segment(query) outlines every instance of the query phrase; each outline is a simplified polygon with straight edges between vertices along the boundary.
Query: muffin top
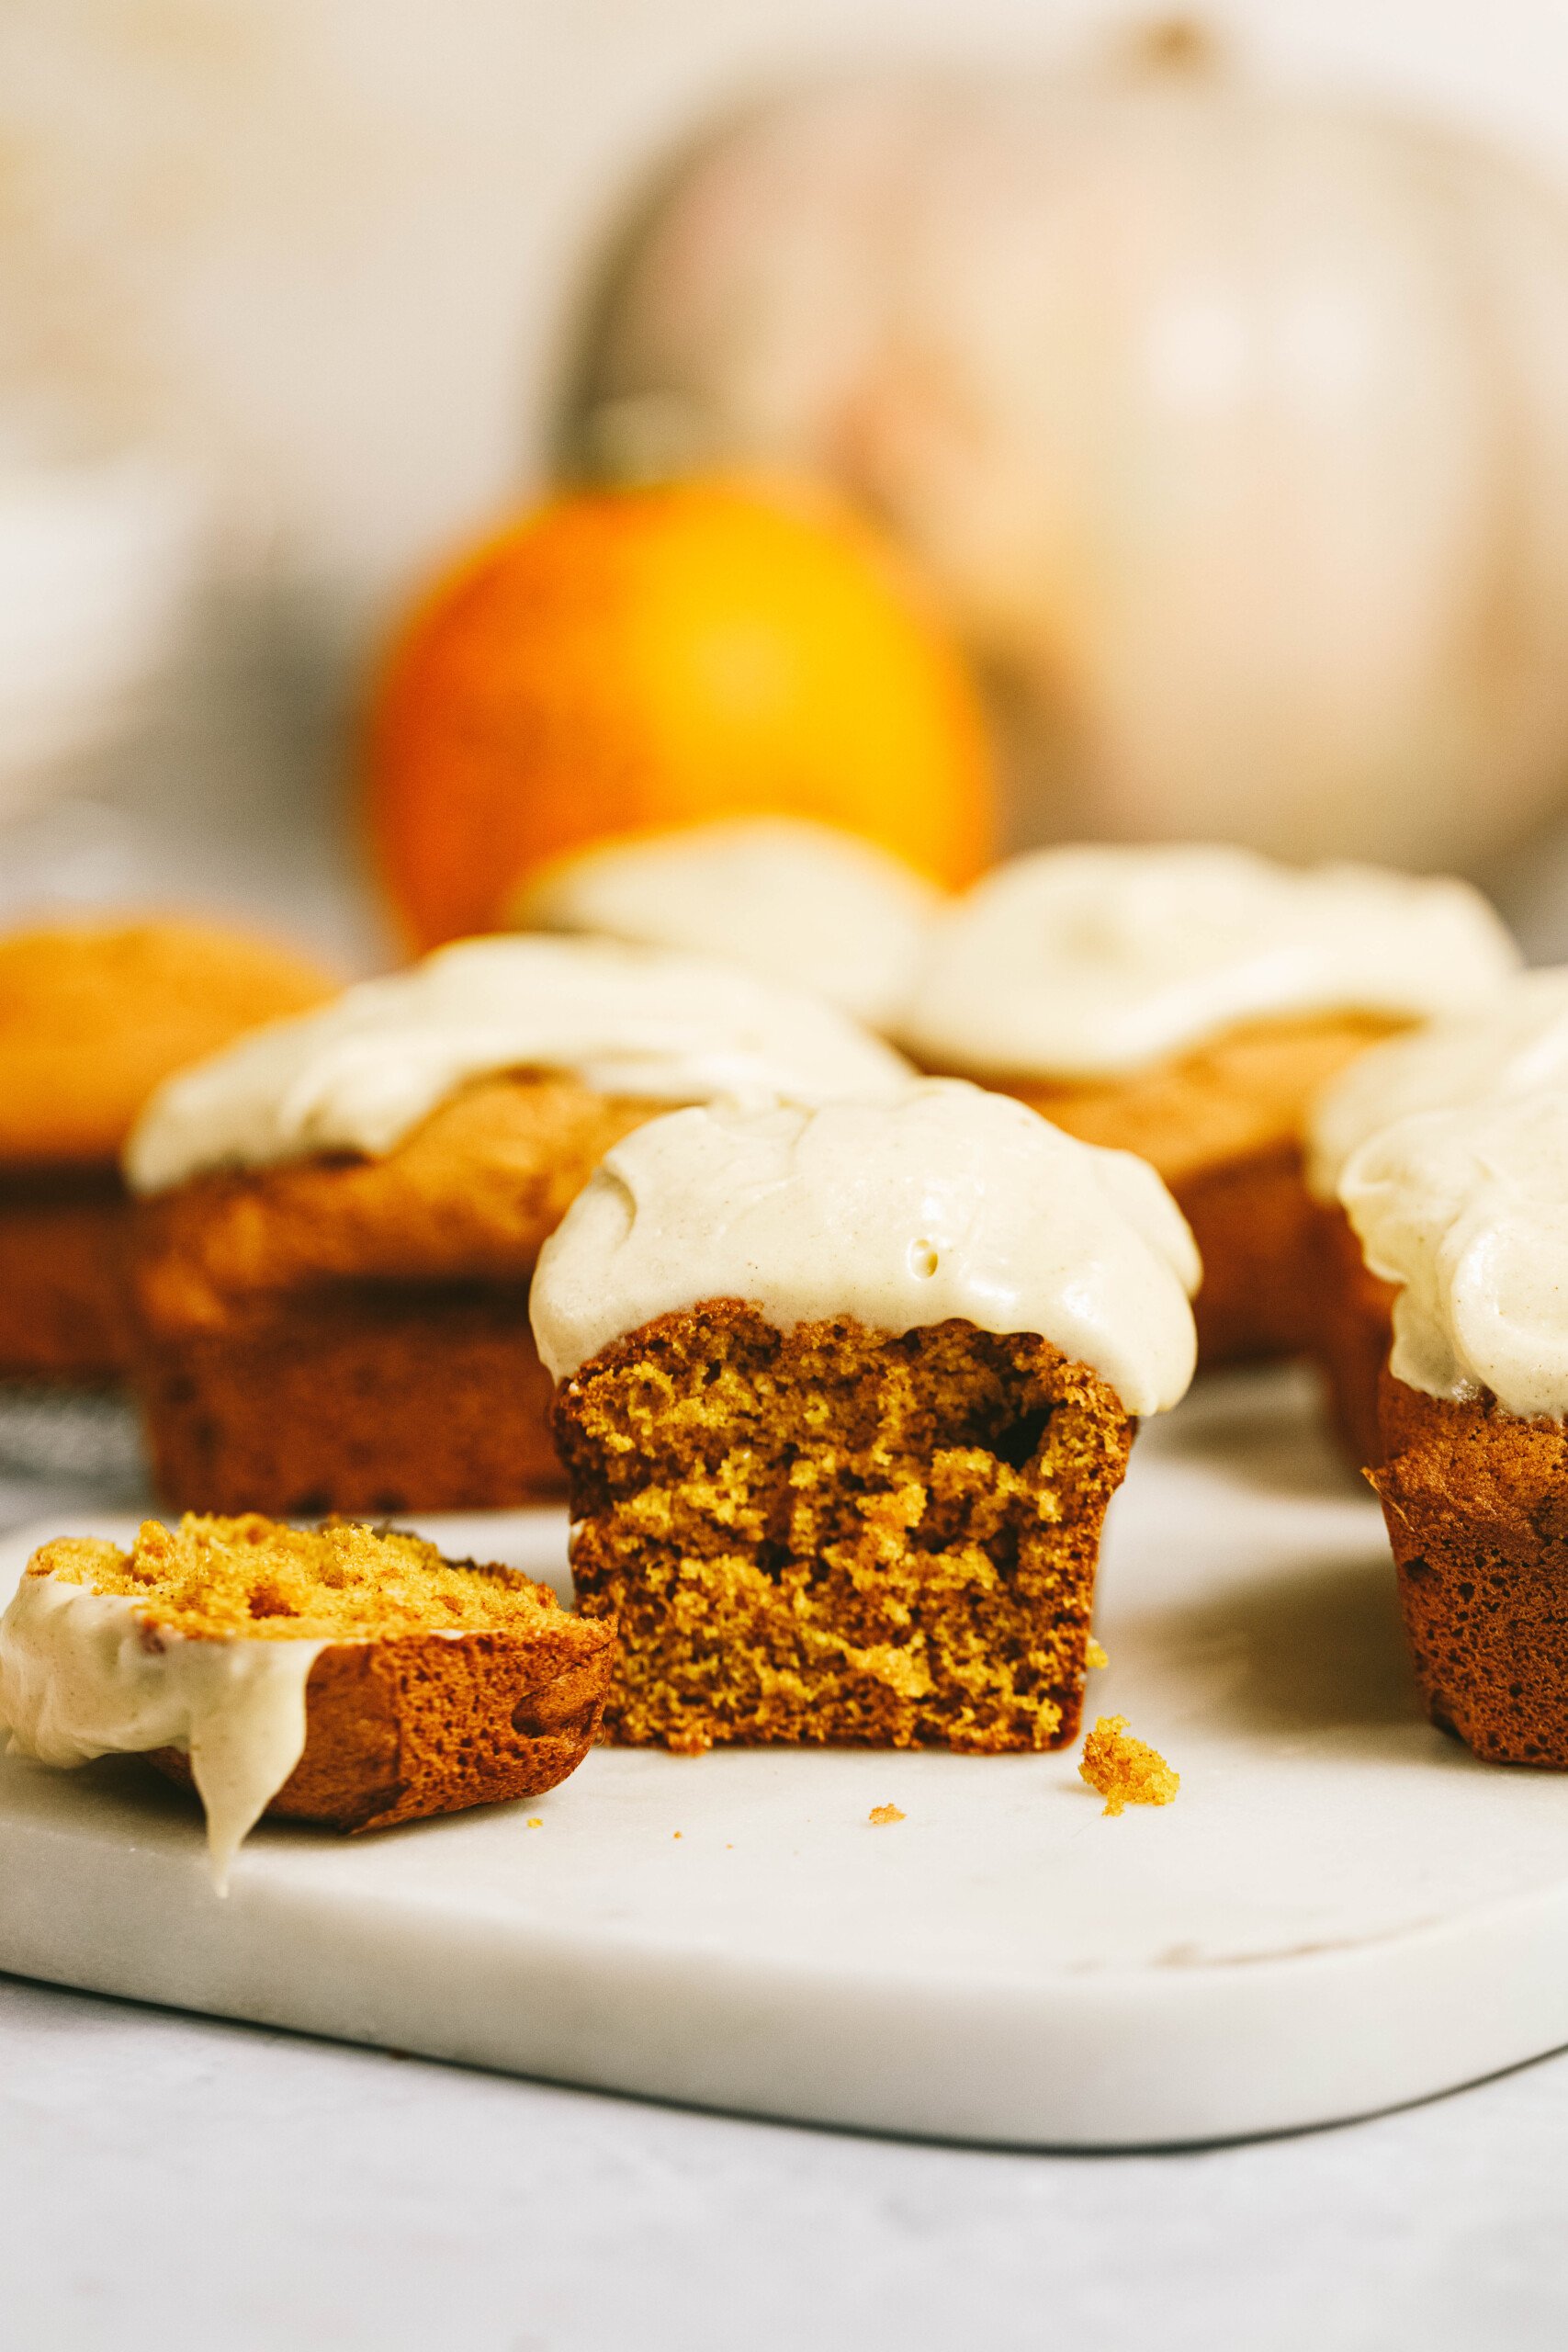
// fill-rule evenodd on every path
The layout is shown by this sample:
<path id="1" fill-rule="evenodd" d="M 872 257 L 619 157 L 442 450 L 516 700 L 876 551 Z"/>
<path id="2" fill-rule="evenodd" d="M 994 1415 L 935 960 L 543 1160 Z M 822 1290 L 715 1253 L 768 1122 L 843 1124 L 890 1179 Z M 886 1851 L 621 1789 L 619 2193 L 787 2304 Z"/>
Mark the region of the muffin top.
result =
<path id="1" fill-rule="evenodd" d="M 1078 1143 L 1015 1100 L 956 1080 L 925 1080 L 882 1102 L 840 1102 L 815 1109 L 716 1104 L 658 1118 L 617 1143 L 542 1251 L 530 1295 L 540 1357 L 558 1380 L 611 1341 L 662 1315 L 723 1297 L 750 1302 L 778 1329 L 842 1316 L 894 1335 L 958 1318 L 997 1334 L 1033 1332 L 1101 1375 L 1134 1415 L 1168 1408 L 1186 1391 L 1196 1347 L 1189 1298 L 1201 1271 L 1190 1230 L 1154 1170 L 1131 1155 Z"/>
<path id="2" fill-rule="evenodd" d="M 1516 1417 L 1562 1419 L 1568 1411 L 1568 1092 L 1557 1088 L 1511 1100 L 1414 1114 L 1383 1127 L 1352 1154 L 1339 1177 L 1340 1196 L 1373 1273 L 1397 1286 L 1391 1370 L 1405 1385 L 1443 1399 L 1465 1399 L 1487 1390 Z"/>
<path id="3" fill-rule="evenodd" d="M 897 1088 L 909 1076 L 901 1057 L 823 1001 L 766 983 L 734 967 L 594 939 L 507 936 L 470 940 L 442 949 L 406 971 L 351 988 L 330 1006 L 244 1041 L 179 1075 L 155 1095 L 129 1141 L 124 1165 L 136 1191 L 159 1193 L 214 1167 L 261 1167 L 329 1153 L 388 1154 L 442 1103 L 476 1080 L 511 1071 L 569 1072 L 606 1098 L 692 1103 L 726 1094 L 810 1102 Z"/>
<path id="4" fill-rule="evenodd" d="M 878 845 L 842 830 L 796 818 L 739 818 L 614 840 L 557 859 L 526 882 L 511 905 L 511 918 L 519 929 L 598 933 L 628 941 L 714 956 L 819 995 L 875 1029 L 890 1026 L 908 996 L 926 930 L 943 901 L 936 888 Z"/>
<path id="5" fill-rule="evenodd" d="M 1313 1190 L 1320 1200 L 1333 1201 L 1344 1166 L 1362 1143 L 1396 1120 L 1416 1113 L 1518 1097 L 1568 1080 L 1568 969 L 1567 966 L 1522 974 L 1483 1010 L 1438 1021 L 1411 1035 L 1390 1039 L 1360 1055 L 1317 1097 L 1308 1128 L 1308 1172 Z"/>
<path id="6" fill-rule="evenodd" d="M 147 1097 L 171 1073 L 265 1022 L 299 1012 L 333 994 L 334 983 L 324 971 L 291 948 L 213 924 L 169 918 L 131 922 L 62 924 L 0 937 L 0 1164 L 15 1167 L 114 1161 Z"/>
<path id="7" fill-rule="evenodd" d="M 1488 1000 L 1519 967 L 1519 952 L 1487 901 L 1465 883 L 1345 864 L 1292 869 L 1240 848 L 1079 846 L 1031 853 L 995 869 L 935 923 L 908 1008 L 895 1033 L 925 1067 L 1007 1079 L 1110 1077 L 1145 1068 L 1228 1029 L 1273 1019 L 1367 1012 L 1413 1020 L 1471 1008 Z"/>

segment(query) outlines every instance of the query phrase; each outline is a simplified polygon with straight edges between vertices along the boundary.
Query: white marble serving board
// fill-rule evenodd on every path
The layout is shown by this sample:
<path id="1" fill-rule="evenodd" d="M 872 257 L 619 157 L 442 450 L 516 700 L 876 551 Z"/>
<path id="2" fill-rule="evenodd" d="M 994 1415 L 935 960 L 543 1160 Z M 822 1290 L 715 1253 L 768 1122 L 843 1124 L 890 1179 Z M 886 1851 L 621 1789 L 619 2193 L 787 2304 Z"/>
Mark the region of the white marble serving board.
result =
<path id="1" fill-rule="evenodd" d="M 717 1752 L 699 1760 L 601 1749 L 553 1796 L 354 1841 L 268 1825 L 243 1849 L 226 1902 L 211 1891 L 197 1814 L 135 1762 L 105 1762 L 71 1775 L 0 1760 L 0 1968 L 74 1985 L 580 2084 L 797 2119 L 990 2142 L 1125 2147 L 1244 2135 L 1350 2117 L 1446 2089 L 1568 2042 L 1568 1777 L 1483 1768 L 1420 1718 L 1406 1673 L 1379 1511 L 1329 1456 L 1303 1382 L 1282 1375 L 1212 1384 L 1168 1422 L 1146 1429 L 1111 1523 L 1097 1622 L 1112 1663 L 1090 1679 L 1089 1713 L 1120 1712 L 1181 1771 L 1176 1804 L 1106 1819 L 1067 1756 L 993 1759 L 882 1752 Z M 544 1511 L 426 1521 L 444 1547 L 564 1577 L 564 1520 Z M 0 1545 L 0 1599 L 44 1533 L 129 1531 L 124 1520 L 32 1530 Z M 873 1826 L 870 1808 L 890 1802 L 906 1819 Z"/>

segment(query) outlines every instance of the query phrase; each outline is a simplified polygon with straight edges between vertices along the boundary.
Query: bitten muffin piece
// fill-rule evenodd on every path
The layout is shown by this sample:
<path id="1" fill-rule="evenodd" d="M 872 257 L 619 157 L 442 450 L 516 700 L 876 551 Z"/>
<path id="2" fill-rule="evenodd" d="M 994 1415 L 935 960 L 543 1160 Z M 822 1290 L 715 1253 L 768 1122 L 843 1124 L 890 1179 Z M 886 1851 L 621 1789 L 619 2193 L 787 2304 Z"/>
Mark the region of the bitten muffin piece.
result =
<path id="1" fill-rule="evenodd" d="M 1491 1760 L 1568 1768 L 1568 1097 L 1559 1089 L 1514 1101 L 1414 1114 L 1397 1121 L 1354 1151 L 1341 1177 L 1341 1195 L 1373 1273 L 1394 1285 L 1392 1347 L 1381 1390 L 1381 1465 L 1374 1475 L 1395 1559 L 1405 1626 L 1422 1696 L 1432 1718 Z"/>
<path id="2" fill-rule="evenodd" d="M 1303 1171 L 1303 1134 L 1314 1097 L 1348 1062 L 1409 1023 L 1486 1001 L 1517 967 L 1519 955 L 1487 903 L 1466 885 L 1345 865 L 1293 870 L 1242 850 L 1178 846 L 1067 848 L 1033 853 L 994 870 L 932 928 L 920 978 L 897 1034 L 922 1068 L 957 1072 L 1012 1092 L 1074 1135 L 1145 1156 L 1166 1180 L 1195 1234 L 1205 1272 L 1195 1307 L 1204 1363 L 1306 1352 L 1315 1338 L 1315 1219 Z"/>
<path id="3" fill-rule="evenodd" d="M 127 1366 L 130 1338 L 121 1265 L 128 1204 L 118 1164 L 119 1150 L 147 1097 L 171 1072 L 261 1023 L 301 1011 L 333 993 L 325 973 L 288 948 L 213 926 L 167 920 L 38 929 L 0 940 L 0 1378 L 89 1382 L 113 1378 Z"/>
<path id="4" fill-rule="evenodd" d="M 541 1794 L 575 1769 L 598 1732 L 615 1629 L 566 1612 L 547 1588 L 502 1567 L 452 1562 L 412 1535 L 345 1523 L 306 1532 L 254 1515 L 232 1519 L 186 1517 L 176 1530 L 146 1521 L 130 1551 L 96 1540 L 60 1539 L 35 1553 L 16 1600 L 0 1621 L 0 1712 L 16 1750 L 64 1765 L 109 1752 L 140 1752 L 171 1778 L 201 1790 L 216 1857 L 224 1861 L 261 1813 L 356 1832 L 485 1803 Z"/>
<path id="5" fill-rule="evenodd" d="M 830 1006 L 717 965 L 590 939 L 499 938 L 463 943 L 184 1073 L 156 1096 L 130 1139 L 126 1164 L 139 1200 L 132 1267 L 139 1387 L 160 1490 L 187 1509 L 370 1513 L 513 1505 L 558 1492 L 561 1476 L 549 1434 L 550 1388 L 528 1329 L 528 1290 L 540 1248 L 606 1149 L 666 1106 L 727 1092 L 809 1100 L 906 1082 L 907 1064 Z"/>
<path id="6" fill-rule="evenodd" d="M 616 1616 L 625 1653 L 605 1722 L 611 1738 L 696 1752 L 718 1742 L 783 1740 L 907 1746 L 926 1741 L 979 1752 L 1059 1747 L 1077 1731 L 1100 1539 L 1106 1506 L 1124 1475 L 1134 1424 L 1107 1384 L 1036 1335 L 996 1336 L 957 1320 L 889 1338 L 844 1317 L 779 1332 L 752 1306 L 732 1299 L 663 1317 L 591 1359 L 563 1390 L 555 1422 L 579 1523 L 571 1557 L 581 1608 Z"/>
<path id="7" fill-rule="evenodd" d="M 1137 1414 L 1174 1404 L 1190 1378 L 1195 1345 L 1187 1294 L 1197 1275 L 1189 1234 L 1152 1170 L 1061 1136 L 1021 1104 L 958 1082 L 926 1082 L 888 1104 L 687 1112 L 643 1126 L 614 1149 L 542 1254 L 532 1308 L 543 1359 L 562 1378 L 555 1430 L 571 1483 L 573 1573 L 583 1609 L 615 1611 L 624 1634 L 605 1721 L 613 1738 L 694 1751 L 730 1740 L 931 1743 L 984 1752 L 1059 1746 L 1078 1724 L 1099 1543 L 1107 1502 L 1123 1476 Z"/>

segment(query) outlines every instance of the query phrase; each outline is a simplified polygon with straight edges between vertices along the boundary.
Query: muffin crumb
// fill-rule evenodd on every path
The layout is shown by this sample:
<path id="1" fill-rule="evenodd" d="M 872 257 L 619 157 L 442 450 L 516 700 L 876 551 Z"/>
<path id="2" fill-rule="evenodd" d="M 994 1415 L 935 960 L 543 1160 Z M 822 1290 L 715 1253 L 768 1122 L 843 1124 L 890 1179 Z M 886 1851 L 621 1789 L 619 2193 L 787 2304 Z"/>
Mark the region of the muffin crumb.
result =
<path id="1" fill-rule="evenodd" d="M 891 1803 L 874 1806 L 867 1816 L 871 1825 L 883 1826 L 903 1821 L 907 1817 L 904 1812 L 896 1805 Z"/>
<path id="2" fill-rule="evenodd" d="M 1110 1666 L 1109 1655 L 1098 1639 L 1090 1634 L 1086 1650 L 1086 1667 L 1090 1669 L 1103 1669 Z"/>
<path id="3" fill-rule="evenodd" d="M 1179 1776 L 1156 1749 L 1131 1735 L 1125 1716 L 1100 1716 L 1086 1739 L 1078 1770 L 1081 1778 L 1106 1800 L 1103 1810 L 1106 1815 L 1120 1815 L 1128 1804 L 1165 1805 L 1173 1802 L 1179 1786 Z"/>

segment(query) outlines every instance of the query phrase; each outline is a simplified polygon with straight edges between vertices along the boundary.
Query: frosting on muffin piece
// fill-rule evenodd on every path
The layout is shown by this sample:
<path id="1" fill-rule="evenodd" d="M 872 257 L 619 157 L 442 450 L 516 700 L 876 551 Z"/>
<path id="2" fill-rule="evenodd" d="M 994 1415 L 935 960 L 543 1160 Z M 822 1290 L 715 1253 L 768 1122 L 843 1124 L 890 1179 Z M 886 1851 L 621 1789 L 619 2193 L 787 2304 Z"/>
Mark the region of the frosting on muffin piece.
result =
<path id="1" fill-rule="evenodd" d="M 1314 1194 L 1325 1203 L 1334 1200 L 1342 1170 L 1360 1145 L 1394 1121 L 1415 1113 L 1514 1098 L 1568 1080 L 1568 967 L 1525 973 L 1484 1009 L 1436 1022 L 1415 1034 L 1388 1040 L 1358 1057 L 1318 1097 L 1308 1126 L 1308 1175 Z"/>
<path id="2" fill-rule="evenodd" d="M 896 1034 L 928 1066 L 1007 1078 L 1108 1077 L 1139 1069 L 1232 1027 L 1280 1017 L 1359 1012 L 1417 1019 L 1470 1008 L 1490 998 L 1519 967 L 1519 951 L 1485 899 L 1467 884 L 1344 864 L 1292 869 L 1240 848 L 1175 845 L 1075 847 L 1031 853 L 993 871 L 935 925 L 909 1006 Z"/>
<path id="3" fill-rule="evenodd" d="M 762 1108 L 723 1103 L 675 1113 L 641 1127 L 615 1147 L 541 1254 L 531 1295 L 539 1354 L 559 1380 L 605 1345 L 663 1314 L 726 1296 L 750 1302 L 779 1329 L 840 1316 L 896 1335 L 958 1317 L 993 1333 L 1034 1332 L 1102 1376 L 1133 1415 L 1168 1409 L 1185 1393 L 1193 1371 L 1196 1341 L 1189 1299 L 1201 1273 L 1190 1230 L 1156 1172 L 1133 1155 L 1081 1144 L 1014 1100 L 955 1080 L 924 1080 L 887 1102 Z"/>
<path id="4" fill-rule="evenodd" d="M 1406 1385 L 1440 1398 L 1463 1399 L 1487 1390 L 1516 1417 L 1562 1419 L 1568 1411 L 1568 1093 L 1555 1090 L 1513 1100 L 1411 1114 L 1381 1130 L 1353 1153 L 1340 1177 L 1339 1194 L 1373 1273 L 1400 1287 L 1393 1306 L 1393 1374 Z"/>
<path id="5" fill-rule="evenodd" d="M 779 816 L 726 820 L 596 844 L 553 862 L 525 884 L 512 903 L 511 919 L 521 930 L 599 933 L 634 942 L 715 956 L 825 998 L 874 1028 L 889 1026 L 908 999 L 926 931 L 942 902 L 942 893 L 897 859 L 861 836 L 812 821 Z"/>
<path id="6" fill-rule="evenodd" d="M 679 1104 L 724 1095 L 809 1102 L 886 1091 L 908 1080 L 902 1057 L 828 1004 L 725 965 L 598 940 L 533 936 L 475 939 L 441 950 L 407 971 L 356 986 L 319 1012 L 274 1026 L 179 1074 L 157 1091 L 131 1136 L 124 1159 L 134 1190 L 155 1193 L 214 1166 L 263 1166 L 333 1151 L 384 1155 L 465 1083 L 511 1069 L 570 1071 L 604 1095 Z"/>

